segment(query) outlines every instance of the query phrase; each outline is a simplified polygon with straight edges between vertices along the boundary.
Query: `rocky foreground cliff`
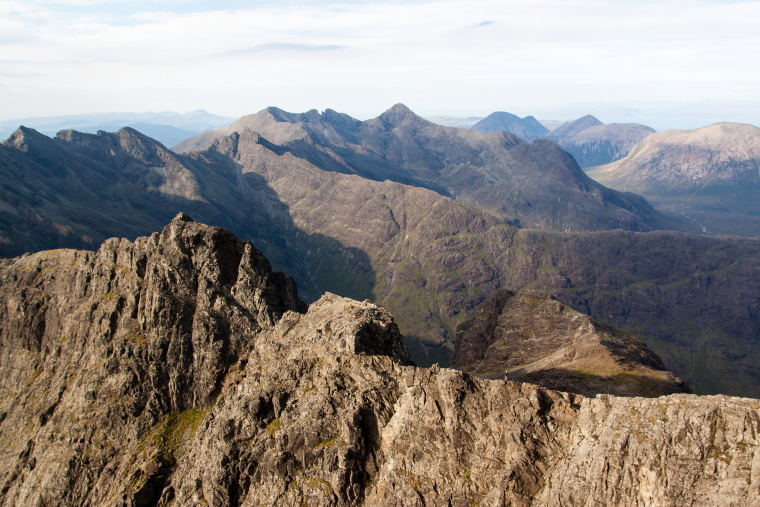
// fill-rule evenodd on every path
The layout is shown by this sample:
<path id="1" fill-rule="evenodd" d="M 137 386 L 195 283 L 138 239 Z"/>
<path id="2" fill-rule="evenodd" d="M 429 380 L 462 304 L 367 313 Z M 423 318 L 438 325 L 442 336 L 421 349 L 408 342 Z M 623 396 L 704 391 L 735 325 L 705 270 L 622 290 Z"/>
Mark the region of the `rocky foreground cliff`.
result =
<path id="1" fill-rule="evenodd" d="M 737 506 L 760 505 L 760 401 L 719 396 L 674 395 L 655 399 L 575 396 L 521 383 L 479 379 L 455 370 L 413 367 L 393 318 L 381 307 L 327 294 L 308 308 L 299 301 L 291 278 L 272 272 L 267 261 L 253 246 L 220 229 L 197 224 L 181 214 L 159 234 L 131 241 L 112 239 L 95 253 L 71 250 L 48 251 L 0 262 L 0 506 L 347 505 L 557 506 L 578 505 Z"/>

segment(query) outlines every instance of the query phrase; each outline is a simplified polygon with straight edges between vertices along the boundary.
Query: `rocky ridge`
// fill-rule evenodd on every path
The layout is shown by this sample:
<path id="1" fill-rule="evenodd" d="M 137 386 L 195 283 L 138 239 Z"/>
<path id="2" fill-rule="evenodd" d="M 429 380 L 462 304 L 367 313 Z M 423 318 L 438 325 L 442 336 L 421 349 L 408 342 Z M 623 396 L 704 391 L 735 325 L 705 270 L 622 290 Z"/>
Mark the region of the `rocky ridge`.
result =
<path id="1" fill-rule="evenodd" d="M 113 239 L 96 253 L 70 250 L 45 252 L 3 261 L 0 266 L 1 330 L 0 505 L 155 506 L 205 504 L 219 507 L 265 505 L 498 505 L 537 506 L 582 505 L 758 505 L 760 402 L 748 399 L 676 395 L 654 399 L 573 396 L 526 384 L 479 379 L 455 370 L 413 367 L 391 316 L 380 307 L 327 294 L 306 311 L 287 276 L 270 272 L 267 261 L 252 246 L 219 229 L 196 224 L 180 215 L 159 234 L 132 242 Z"/>
<path id="2" fill-rule="evenodd" d="M 401 103 L 376 118 L 362 122 L 329 109 L 321 114 L 315 110 L 297 114 L 270 107 L 254 115 L 244 117 L 229 127 L 204 133 L 175 147 L 176 151 L 185 153 L 210 147 L 215 140 L 236 133 L 241 136 L 246 128 L 297 157 L 308 161 L 322 170 L 358 175 L 376 181 L 391 181 L 430 189 L 522 227 L 567 231 L 621 229 L 640 231 L 674 227 L 638 196 L 611 191 L 589 179 L 571 158 L 553 143 L 543 140 L 528 143 L 505 131 L 483 134 L 476 131 L 436 125 L 418 116 Z"/>
<path id="3" fill-rule="evenodd" d="M 636 192 L 643 195 L 665 213 L 688 215 L 705 232 L 721 234 L 735 234 L 749 236 L 760 236 L 760 207 L 757 202 L 760 197 L 760 128 L 750 125 L 731 123 L 718 123 L 695 130 L 670 130 L 649 136 L 625 158 L 612 163 L 590 169 L 588 174 L 604 184 L 619 189 Z"/>
<path id="4" fill-rule="evenodd" d="M 639 340 L 591 318 L 564 305 L 551 296 L 535 291 L 516 292 L 500 290 L 489 295 L 478 308 L 475 317 L 458 325 L 452 367 L 486 378 L 498 379 L 506 370 L 511 380 L 533 383 L 552 389 L 587 395 L 605 393 L 620 396 L 641 396 L 654 397 L 675 393 L 690 392 L 689 388 L 666 368 L 661 359 Z"/>

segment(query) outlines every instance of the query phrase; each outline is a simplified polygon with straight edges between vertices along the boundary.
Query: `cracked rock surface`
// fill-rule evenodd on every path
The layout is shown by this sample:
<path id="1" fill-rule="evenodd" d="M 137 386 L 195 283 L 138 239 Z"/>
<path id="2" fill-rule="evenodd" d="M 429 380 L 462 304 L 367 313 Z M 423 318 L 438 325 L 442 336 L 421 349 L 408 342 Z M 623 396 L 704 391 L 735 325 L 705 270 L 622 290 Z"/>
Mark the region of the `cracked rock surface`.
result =
<path id="1" fill-rule="evenodd" d="M 49 251 L 0 262 L 0 505 L 142 506 L 195 505 L 230 506 L 281 505 L 483 506 L 670 505 L 758 506 L 760 494 L 760 401 L 720 396 L 671 395 L 653 399 L 571 395 L 528 384 L 476 378 L 456 370 L 414 367 L 391 315 L 376 305 L 327 294 L 308 308 L 299 301 L 291 278 L 272 272 L 267 261 L 254 247 L 223 230 L 194 223 L 181 214 L 159 234 L 134 241 L 110 240 L 96 253 L 70 250 Z"/>

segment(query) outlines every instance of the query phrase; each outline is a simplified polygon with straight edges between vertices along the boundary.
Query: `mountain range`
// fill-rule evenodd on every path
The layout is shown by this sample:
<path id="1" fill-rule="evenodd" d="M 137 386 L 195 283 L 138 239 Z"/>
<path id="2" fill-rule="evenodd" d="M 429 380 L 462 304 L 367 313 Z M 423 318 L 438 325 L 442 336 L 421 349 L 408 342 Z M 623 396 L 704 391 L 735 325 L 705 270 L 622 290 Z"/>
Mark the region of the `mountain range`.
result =
<path id="1" fill-rule="evenodd" d="M 495 112 L 475 123 L 448 117 L 447 121 L 442 121 L 440 116 L 429 119 L 436 123 L 475 130 L 485 133 L 504 131 L 509 132 L 527 141 L 542 138 L 551 139 L 574 157 L 580 167 L 585 168 L 609 163 L 623 158 L 640 142 L 656 131 L 649 127 L 634 123 L 622 123 L 604 124 L 592 115 L 586 115 L 572 121 L 558 122 L 538 121 L 532 115 L 522 118 L 506 112 Z"/>
<path id="2" fill-rule="evenodd" d="M 451 127 L 462 128 L 471 128 L 475 124 L 484 119 L 484 117 L 471 117 L 461 118 L 444 115 L 440 115 L 438 116 L 427 116 L 423 118 L 435 124 Z"/>
<path id="3" fill-rule="evenodd" d="M 524 150 L 532 145 L 506 134 L 484 134 L 428 125 L 397 106 L 368 126 L 332 111 L 303 122 L 275 121 L 271 109 L 241 120 L 258 122 L 274 141 L 248 129 L 206 135 L 214 139 L 207 148 L 178 154 L 131 129 L 95 135 L 64 131 L 54 140 L 25 128 L 0 145 L 0 174 L 3 180 L 0 251 L 5 256 L 58 247 L 93 249 L 109 236 L 132 238 L 155 231 L 181 209 L 200 220 L 226 228 L 258 245 L 276 268 L 293 274 L 305 299 L 315 301 L 324 291 L 378 302 L 393 312 L 417 362 L 448 364 L 457 325 L 470 318 L 484 298 L 497 289 L 542 289 L 554 295 L 558 300 L 641 339 L 697 393 L 757 394 L 760 359 L 758 319 L 758 241 L 749 239 L 705 237 L 664 231 L 645 233 L 618 230 L 570 233 L 515 228 L 503 219 L 434 191 L 436 177 L 425 178 L 423 162 L 452 158 L 468 146 L 510 155 L 504 144 Z M 367 138 L 346 148 L 319 139 L 330 139 L 342 118 Z M 583 174 L 556 146 L 545 160 L 569 160 L 567 175 Z M 387 160 L 417 160 L 407 173 Z M 536 163 L 532 170 L 556 175 L 557 168 Z M 404 177 L 413 185 L 392 180 Z"/>
<path id="4" fill-rule="evenodd" d="M 318 507 L 440 505 L 609 505 L 716 505 L 738 507 L 756 504 L 759 492 L 757 480 L 759 405 L 755 399 L 679 394 L 656 398 L 584 397 L 517 382 L 481 379 L 453 369 L 414 367 L 392 315 L 377 305 L 328 294 L 308 306 L 299 299 L 293 278 L 273 271 L 260 250 L 222 229 L 202 225 L 180 212 L 162 231 L 130 241 L 112 237 L 96 251 L 52 250 L 0 261 L 0 503 L 3 507 L 212 505 L 222 507 L 265 505 L 308 505 Z"/>
<path id="5" fill-rule="evenodd" d="M 760 139 L 760 128 L 751 125 L 732 123 L 719 123 L 689 131 L 670 130 L 652 135 L 639 144 L 627 157 L 610 164 L 589 169 L 588 174 L 598 181 L 612 188 L 635 192 L 644 196 L 664 213 L 687 216 L 707 233 L 760 236 Z"/>
<path id="6" fill-rule="evenodd" d="M 161 112 L 131 113 L 102 113 L 48 117 L 23 118 L 0 121 L 0 138 L 9 137 L 20 125 L 25 125 L 51 137 L 61 130 L 75 129 L 81 132 L 94 133 L 100 130 L 112 132 L 124 127 L 130 127 L 160 142 L 166 146 L 173 146 L 188 138 L 206 130 L 228 125 L 234 119 L 211 114 L 203 110 L 197 110 L 184 113 L 178 113 L 169 111 Z"/>
<path id="7" fill-rule="evenodd" d="M 254 115 L 246 116 L 227 127 L 203 133 L 174 147 L 180 153 L 209 147 L 214 140 L 249 129 L 275 144 L 286 147 L 291 152 L 325 170 L 353 174 L 379 181 L 387 179 L 405 184 L 428 188 L 519 226 L 553 230 L 601 230 L 617 228 L 642 231 L 678 227 L 653 210 L 650 205 L 636 195 L 611 191 L 585 176 L 573 159 L 551 142 L 540 140 L 528 143 L 504 131 L 490 134 L 436 125 L 416 115 L 405 106 L 398 104 L 375 119 L 362 122 L 328 109 L 322 115 L 315 110 L 300 114 L 287 113 L 276 108 L 268 108 Z"/>

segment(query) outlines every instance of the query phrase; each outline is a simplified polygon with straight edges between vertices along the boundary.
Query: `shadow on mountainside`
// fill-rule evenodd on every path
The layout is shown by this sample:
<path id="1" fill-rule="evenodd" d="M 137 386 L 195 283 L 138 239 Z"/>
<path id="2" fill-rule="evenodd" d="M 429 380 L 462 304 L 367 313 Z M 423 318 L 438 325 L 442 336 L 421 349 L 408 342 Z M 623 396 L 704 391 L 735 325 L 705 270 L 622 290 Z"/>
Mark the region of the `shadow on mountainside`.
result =
<path id="1" fill-rule="evenodd" d="M 279 154 L 290 153 L 309 162 L 322 170 L 350 174 L 355 174 L 368 179 L 381 182 L 387 180 L 408 185 L 429 189 L 448 197 L 453 197 L 449 189 L 445 186 L 434 181 L 429 181 L 413 177 L 409 170 L 394 165 L 376 156 L 356 152 L 347 148 L 336 146 L 325 139 L 323 149 L 319 149 L 313 144 L 300 139 L 288 143 L 284 146 L 272 145 L 271 149 Z M 334 153 L 326 152 L 325 147 Z M 339 160 L 333 155 L 339 155 Z"/>
<path id="2" fill-rule="evenodd" d="M 16 146 L 0 145 L 0 177 L 4 183 L 0 188 L 0 256 L 13 257 L 29 252 L 60 248 L 96 250 L 103 241 L 111 237 L 123 237 L 130 240 L 159 231 L 180 211 L 189 214 L 195 221 L 227 229 L 242 239 L 250 241 L 266 255 L 275 270 L 284 271 L 296 279 L 301 297 L 314 302 L 325 290 L 361 300 L 370 298 L 376 279 L 367 255 L 359 249 L 344 247 L 339 241 L 320 234 L 307 234 L 293 223 L 288 209 L 262 176 L 252 173 L 243 174 L 238 163 L 220 155 L 210 163 L 171 153 L 158 143 L 130 129 L 124 129 L 118 133 L 93 135 L 70 131 L 53 140 L 30 129 L 20 129 L 15 136 Z"/>

